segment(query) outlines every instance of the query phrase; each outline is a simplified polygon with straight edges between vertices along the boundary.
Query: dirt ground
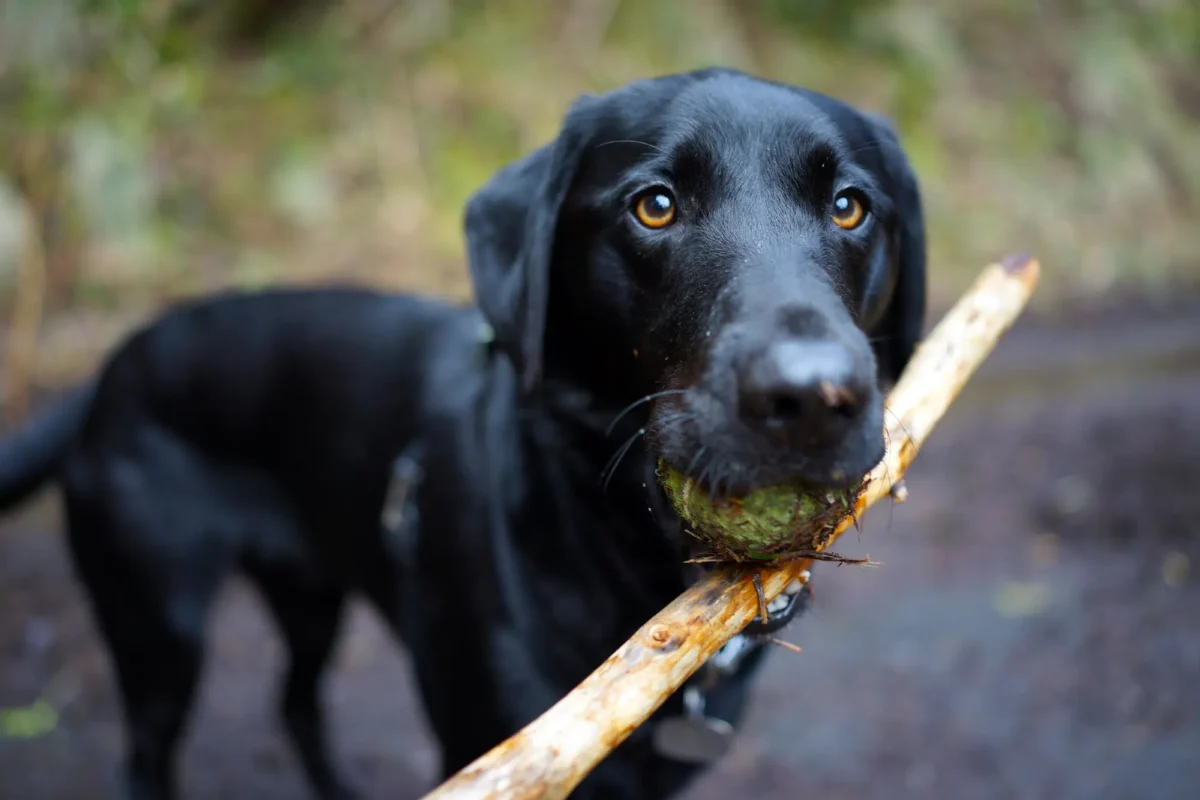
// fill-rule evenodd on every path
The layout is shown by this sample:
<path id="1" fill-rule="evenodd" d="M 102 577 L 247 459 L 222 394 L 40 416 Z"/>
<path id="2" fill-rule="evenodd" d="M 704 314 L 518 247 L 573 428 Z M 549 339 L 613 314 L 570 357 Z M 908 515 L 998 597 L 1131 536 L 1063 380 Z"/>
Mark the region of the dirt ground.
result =
<path id="1" fill-rule="evenodd" d="M 839 548 L 883 563 L 877 568 L 818 566 L 814 611 L 785 634 L 805 651 L 774 653 L 755 695 L 749 722 L 733 753 L 689 792 L 686 800 L 741 798 L 1200 798 L 1200 438 L 1200 304 L 1193 297 L 1164 308 L 1145 303 L 1118 304 L 1047 323 L 1026 320 L 1008 337 L 932 439 L 909 476 L 910 502 L 872 512 L 861 536 Z M 0 707 L 24 706 L 42 696 L 59 711 L 58 727 L 32 739 L 0 739 L 0 798 L 113 798 L 120 734 L 108 666 L 65 560 L 52 494 L 37 507 L 0 525 Z M 182 761 L 183 798 L 306 798 L 304 787 L 273 717 L 273 689 L 281 644 L 248 588 L 233 582 L 213 619 L 208 671 Z M 404 800 L 430 789 L 435 756 L 411 688 L 406 658 L 365 609 L 356 607 L 327 687 L 339 757 L 368 797 Z"/>

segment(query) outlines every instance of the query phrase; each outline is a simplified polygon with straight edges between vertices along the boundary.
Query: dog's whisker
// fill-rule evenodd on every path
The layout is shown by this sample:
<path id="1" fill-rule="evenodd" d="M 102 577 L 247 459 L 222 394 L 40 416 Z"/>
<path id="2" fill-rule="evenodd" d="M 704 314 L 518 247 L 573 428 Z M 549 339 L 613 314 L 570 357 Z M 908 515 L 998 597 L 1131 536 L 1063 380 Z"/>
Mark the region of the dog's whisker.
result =
<path id="1" fill-rule="evenodd" d="M 605 436 L 610 436 L 619 421 L 636 408 L 643 404 L 665 396 L 678 395 L 687 393 L 688 389 L 671 389 L 649 394 L 642 397 L 627 406 L 620 412 L 615 417 L 606 429 Z"/>
<path id="2" fill-rule="evenodd" d="M 716 470 L 713 474 L 713 478 L 711 481 L 710 492 L 710 496 L 714 498 L 718 498 L 723 496 L 722 485 L 728 478 L 728 466 L 724 469 Z"/>
<path id="3" fill-rule="evenodd" d="M 687 470 L 685 471 L 685 475 L 692 475 L 695 468 L 700 458 L 702 458 L 707 450 L 707 446 L 701 446 L 696 452 L 689 463 Z"/>
<path id="4" fill-rule="evenodd" d="M 677 425 L 693 421 L 697 418 L 693 413 L 680 411 L 665 415 L 651 422 L 650 426 L 655 433 L 660 433 L 666 430 L 672 425 Z"/>
<path id="5" fill-rule="evenodd" d="M 885 404 L 883 408 L 884 413 L 891 416 L 899 428 L 903 431 L 905 435 L 909 434 L 900 417 Z M 890 444 L 889 440 L 890 436 L 886 430 L 884 432 L 885 444 Z"/>
<path id="6" fill-rule="evenodd" d="M 664 153 L 663 149 L 650 143 L 634 139 L 618 139 L 604 142 L 595 146 L 595 150 L 607 146 L 619 144 L 630 144 L 641 145 L 659 153 Z"/>
<path id="7" fill-rule="evenodd" d="M 706 480 L 711 469 L 715 464 L 717 455 L 713 454 L 699 474 L 696 480 L 696 485 L 707 492 Z"/>
<path id="8" fill-rule="evenodd" d="M 633 446 L 637 439 L 646 433 L 646 428 L 638 428 L 640 429 L 627 439 L 617 451 L 606 466 L 603 472 L 603 489 L 606 491 L 617 468 L 624 457 Z"/>
<path id="9" fill-rule="evenodd" d="M 677 430 L 688 423 L 695 420 L 695 415 L 685 412 L 678 412 L 651 421 L 646 430 L 648 442 L 662 442 L 665 436 L 673 427 Z"/>
<path id="10" fill-rule="evenodd" d="M 853 155 L 864 152 L 881 149 L 881 147 L 890 143 L 887 140 L 879 138 L 879 139 L 870 140 L 859 146 L 848 150 L 848 155 Z"/>

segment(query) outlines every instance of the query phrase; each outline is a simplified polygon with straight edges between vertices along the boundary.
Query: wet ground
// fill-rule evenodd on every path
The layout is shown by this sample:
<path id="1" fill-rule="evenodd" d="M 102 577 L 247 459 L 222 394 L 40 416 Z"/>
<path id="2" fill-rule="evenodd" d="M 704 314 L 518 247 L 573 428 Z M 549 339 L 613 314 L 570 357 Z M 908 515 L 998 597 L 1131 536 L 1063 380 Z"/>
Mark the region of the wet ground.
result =
<path id="1" fill-rule="evenodd" d="M 845 555 L 868 553 L 879 568 L 818 566 L 814 611 L 785 634 L 805 651 L 774 653 L 756 693 L 748 725 L 734 752 L 687 795 L 687 800 L 737 798 L 1200 798 L 1200 303 L 1185 299 L 1170 309 L 1117 304 L 1053 324 L 1025 321 L 1008 337 L 932 438 L 909 475 L 910 501 L 871 512 L 860 538 L 838 545 Z M 29 739 L 0 738 L 0 798 L 113 798 L 120 736 L 108 667 L 64 557 L 52 495 L 37 507 L 0 525 L 0 708 L 44 700 L 59 712 L 56 728 Z M 183 798 L 307 798 L 298 770 L 274 722 L 272 690 L 281 655 L 280 643 L 249 589 L 231 583 L 213 620 L 207 675 L 182 761 Z M 327 688 L 339 756 L 368 797 L 405 800 L 430 789 L 434 755 L 411 689 L 406 659 L 365 609 L 356 607 Z"/>

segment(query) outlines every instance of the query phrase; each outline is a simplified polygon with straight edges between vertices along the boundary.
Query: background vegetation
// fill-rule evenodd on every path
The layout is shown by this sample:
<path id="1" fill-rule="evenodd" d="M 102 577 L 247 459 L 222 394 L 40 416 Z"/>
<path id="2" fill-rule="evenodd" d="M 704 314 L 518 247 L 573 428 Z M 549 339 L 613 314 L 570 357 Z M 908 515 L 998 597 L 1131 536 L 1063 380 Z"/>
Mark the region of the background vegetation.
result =
<path id="1" fill-rule="evenodd" d="M 736 748 L 689 798 L 900 797 L 1199 797 L 1195 754 L 1200 752 L 1200 524 L 1200 293 L 1200 231 L 1200 0 L 156 0 L 0 0 L 0 414 L 8 431 L 26 410 L 27 387 L 51 390 L 92 370 L 114 340 L 173 298 L 227 286 L 340 280 L 468 297 L 460 229 L 462 201 L 498 167 L 552 137 L 571 99 L 647 75 L 721 63 L 816 88 L 895 118 L 922 178 L 930 226 L 934 301 L 943 308 L 988 261 L 1018 248 L 1040 256 L 1045 274 L 1034 301 L 1051 323 L 1028 314 L 969 385 L 912 470 L 908 503 L 866 519 L 867 532 L 844 552 L 885 566 L 818 576 L 817 607 L 793 633 L 805 653 L 771 658 Z M 0 525 L 0 799 L 115 797 L 123 742 L 112 674 L 67 556 L 57 504 L 43 503 Z M 181 777 L 190 797 L 306 798 L 300 770 L 279 734 L 273 690 L 283 647 L 252 591 L 234 581 L 214 615 L 205 684 Z M 412 798 L 432 784 L 437 759 L 400 648 L 363 605 L 357 603 L 328 688 L 339 760 L 370 797 Z"/>
<path id="2" fill-rule="evenodd" d="M 90 368 L 112 340 L 170 298 L 224 286 L 339 279 L 467 296 L 459 218 L 463 201 L 498 166 L 551 137 L 570 99 L 645 75 L 722 63 L 823 90 L 896 119 L 927 194 L 936 297 L 944 302 L 986 261 L 1018 247 L 1037 253 L 1049 272 L 1041 301 L 1106 291 L 1122 281 L 1160 292 L 1200 273 L 1200 5 L 1192 0 L 702 0 L 639 2 L 624 0 L 351 0 L 293 3 L 265 0 L 0 0 L 0 311 L 12 315 L 6 390 L 32 366 L 35 382 L 50 385 Z"/>

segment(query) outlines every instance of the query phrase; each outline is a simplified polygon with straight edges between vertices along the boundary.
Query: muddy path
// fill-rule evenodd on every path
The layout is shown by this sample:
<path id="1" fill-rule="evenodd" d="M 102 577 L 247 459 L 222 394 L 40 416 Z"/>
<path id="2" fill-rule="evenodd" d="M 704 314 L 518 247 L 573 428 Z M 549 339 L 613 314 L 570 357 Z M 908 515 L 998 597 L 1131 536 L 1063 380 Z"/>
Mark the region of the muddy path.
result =
<path id="1" fill-rule="evenodd" d="M 1169 309 L 1119 304 L 1052 323 L 1026 320 L 1007 338 L 929 443 L 910 474 L 908 504 L 877 509 L 839 551 L 883 562 L 878 568 L 818 566 L 814 611 L 785 633 L 804 653 L 774 652 L 757 691 L 745 733 L 730 756 L 687 794 L 688 800 L 740 798 L 1200 798 L 1200 303 L 1188 300 Z M 116 798 L 115 767 L 121 740 L 108 667 L 66 563 L 52 495 L 36 506 L 0 525 L 0 706 L 19 706 L 43 697 L 60 712 L 56 728 L 32 739 L 0 739 L 0 798 Z M 236 582 L 227 587 L 213 621 L 206 676 L 182 761 L 183 798 L 307 798 L 296 766 L 274 722 L 273 687 L 281 662 L 281 645 L 251 590 Z M 431 785 L 434 757 L 410 684 L 407 661 L 364 607 L 352 613 L 327 690 L 338 755 L 369 798 L 416 798 Z"/>

